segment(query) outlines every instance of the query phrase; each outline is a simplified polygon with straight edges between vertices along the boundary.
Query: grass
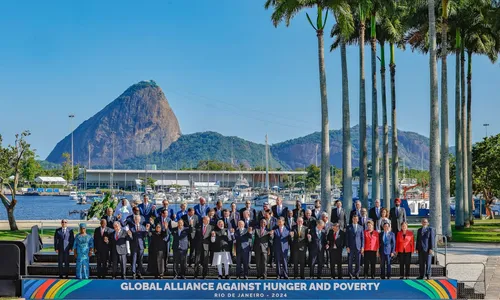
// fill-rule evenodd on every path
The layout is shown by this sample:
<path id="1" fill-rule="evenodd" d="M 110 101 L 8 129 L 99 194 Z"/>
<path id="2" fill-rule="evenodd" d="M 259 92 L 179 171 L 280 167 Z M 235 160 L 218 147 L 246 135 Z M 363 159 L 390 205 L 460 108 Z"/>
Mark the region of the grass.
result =
<path id="1" fill-rule="evenodd" d="M 26 237 L 31 231 L 29 228 L 25 230 L 12 231 L 8 230 L 0 230 L 0 241 L 21 241 L 25 239 Z M 48 239 L 46 238 L 52 239 L 54 235 L 55 231 L 55 229 L 45 229 L 42 231 L 40 231 L 40 235 L 42 239 Z M 92 235 L 93 233 L 93 229 L 88 228 L 90 229 L 87 229 L 87 233 Z M 74 229 L 73 229 L 76 236 L 78 230 Z"/>
<path id="2" fill-rule="evenodd" d="M 463 242 L 500 243 L 500 219 L 496 219 L 492 220 L 475 220 L 474 225 L 469 228 L 465 228 L 462 230 L 456 230 L 454 226 L 454 222 L 452 222 L 452 242 Z"/>

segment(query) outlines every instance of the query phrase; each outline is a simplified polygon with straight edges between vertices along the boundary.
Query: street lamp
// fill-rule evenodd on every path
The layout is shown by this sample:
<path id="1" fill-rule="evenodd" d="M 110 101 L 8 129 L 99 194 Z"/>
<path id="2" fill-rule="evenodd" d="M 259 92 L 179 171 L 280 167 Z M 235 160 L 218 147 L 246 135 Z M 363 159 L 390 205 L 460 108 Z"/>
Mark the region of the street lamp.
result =
<path id="1" fill-rule="evenodd" d="M 482 125 L 486 128 L 485 129 L 486 133 L 485 138 L 489 137 L 488 136 L 488 129 L 487 129 L 490 124 L 486 123 Z"/>
<path id="2" fill-rule="evenodd" d="M 75 116 L 74 114 L 70 114 L 69 116 L 70 120 L 71 139 L 71 181 L 75 180 L 74 179 L 74 155 L 73 138 L 73 119 Z"/>

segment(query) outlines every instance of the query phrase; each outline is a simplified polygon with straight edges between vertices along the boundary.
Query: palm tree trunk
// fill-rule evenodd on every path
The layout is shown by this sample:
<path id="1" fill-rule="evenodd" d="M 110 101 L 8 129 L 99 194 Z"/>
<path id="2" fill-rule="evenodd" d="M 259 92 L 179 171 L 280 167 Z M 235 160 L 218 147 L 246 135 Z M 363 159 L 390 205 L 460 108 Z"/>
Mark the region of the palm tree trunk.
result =
<path id="1" fill-rule="evenodd" d="M 360 108 L 359 119 L 360 117 L 359 126 L 360 152 L 360 198 L 364 207 L 368 207 L 368 193 L 367 170 L 367 154 L 368 150 L 367 147 L 366 124 L 366 101 L 365 88 L 364 53 L 365 31 L 365 24 L 363 20 L 360 25 L 359 33 L 360 35 L 359 47 L 360 53 L 360 99 L 359 110 Z M 350 209 L 353 203 L 351 203 L 346 209 Z"/>
<path id="2" fill-rule="evenodd" d="M 341 39 L 340 47 L 342 76 L 342 105 L 343 127 L 343 141 L 342 145 L 343 147 L 342 154 L 343 162 L 342 166 L 343 170 L 342 177 L 343 175 L 343 207 L 348 208 L 352 203 L 352 171 L 351 152 L 350 123 L 349 93 L 348 86 L 348 74 L 347 63 L 346 46 L 344 40 Z"/>
<path id="3" fill-rule="evenodd" d="M 450 205 L 449 154 L 449 144 L 448 137 L 449 133 L 448 128 L 448 97 L 447 64 L 447 33 L 448 29 L 447 6 L 448 2 L 447 0 L 443 0 L 442 40 L 442 55 L 441 59 L 442 63 L 441 76 L 441 198 L 443 221 L 443 234 L 449 241 L 452 235 L 451 222 Z"/>
<path id="4" fill-rule="evenodd" d="M 460 34 L 458 30 L 456 32 L 456 38 L 457 42 L 456 47 L 456 67 L 455 90 L 455 144 L 456 168 L 455 199 L 455 229 L 460 230 L 464 228 L 463 199 L 462 195 L 463 191 L 462 184 L 462 159 L 461 124 L 461 112 L 460 101 L 461 97 L 460 92 L 460 53 L 459 49 L 460 41 Z"/>
<path id="5" fill-rule="evenodd" d="M 324 56 L 324 43 L 323 30 L 317 30 L 318 46 L 319 71 L 320 79 L 321 103 L 321 109 L 322 121 L 321 126 L 322 130 L 321 137 L 322 135 L 321 178 L 321 199 L 322 205 L 327 211 L 331 211 L 331 199 L 330 195 L 331 191 L 330 174 L 330 159 L 329 130 L 328 107 L 325 63 Z"/>
<path id="6" fill-rule="evenodd" d="M 461 129 L 462 139 L 461 137 L 462 147 L 462 176 L 463 200 L 464 222 L 466 228 L 470 227 L 469 214 L 469 205 L 468 190 L 467 173 L 468 175 L 467 166 L 468 161 L 467 156 L 467 135 L 466 112 L 466 103 L 465 80 L 465 56 L 464 43 L 462 43 L 461 48 L 461 108 L 461 125 L 462 125 Z"/>
<path id="7" fill-rule="evenodd" d="M 371 62 L 372 84 L 372 189 L 371 196 L 372 202 L 380 198 L 380 190 L 379 175 L 380 171 L 379 158 L 379 151 L 378 124 L 378 120 L 377 77 L 376 63 L 377 59 L 377 52 L 376 54 L 377 42 L 375 33 L 376 31 L 376 13 L 374 12 L 371 18 Z"/>
<path id="8" fill-rule="evenodd" d="M 399 198 L 399 181 L 398 177 L 399 173 L 398 141 L 396 117 L 396 90 L 395 77 L 396 73 L 395 54 L 395 48 L 393 42 L 390 45 L 390 61 L 389 68 L 390 66 L 391 98 L 391 119 L 392 141 L 392 173 L 391 177 L 392 185 L 392 199 Z M 388 209 L 391 206 L 387 206 Z"/>
<path id="9" fill-rule="evenodd" d="M 384 207 L 389 208 L 390 206 L 390 183 L 389 176 L 390 178 L 389 165 L 389 136 L 388 131 L 387 108 L 386 85 L 385 51 L 385 45 L 382 41 L 380 44 L 381 60 L 381 67 L 380 72 L 381 76 L 382 100 L 383 127 L 383 147 L 382 151 L 383 169 L 383 193 Z"/>
<path id="10" fill-rule="evenodd" d="M 429 24 L 430 52 L 430 214 L 430 223 L 435 229 L 437 234 L 442 234 L 442 221 L 440 178 L 440 163 L 439 140 L 439 107 L 438 86 L 437 65 L 436 42 L 435 6 L 434 4 L 434 0 L 428 0 Z"/>
<path id="11" fill-rule="evenodd" d="M 471 82 L 472 80 L 472 52 L 468 50 L 468 60 L 467 83 L 467 151 L 467 179 L 469 206 L 469 215 L 470 225 L 474 225 L 474 210 L 475 210 L 473 194 L 472 185 L 472 127 L 471 112 L 472 90 Z"/>

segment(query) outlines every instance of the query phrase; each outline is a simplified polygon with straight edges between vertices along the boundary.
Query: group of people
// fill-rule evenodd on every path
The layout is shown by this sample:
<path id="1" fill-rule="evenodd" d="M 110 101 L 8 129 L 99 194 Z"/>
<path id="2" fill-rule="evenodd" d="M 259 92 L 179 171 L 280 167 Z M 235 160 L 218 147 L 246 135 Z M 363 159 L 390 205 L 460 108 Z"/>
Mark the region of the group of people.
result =
<path id="1" fill-rule="evenodd" d="M 159 208 L 145 194 L 142 203 L 132 207 L 124 197 L 115 212 L 111 207 L 107 209 L 92 237 L 86 233 L 86 224 L 81 223 L 79 232 L 75 237 L 72 230 L 67 227 L 67 220 L 62 220 L 61 227 L 55 231 L 54 244 L 58 257 L 60 277 L 68 277 L 70 250 L 76 255 L 77 279 L 89 278 L 89 257 L 95 254 L 97 259 L 97 278 L 106 278 L 109 266 L 112 266 L 112 277 L 126 278 L 127 256 L 130 261 L 133 279 L 140 278 L 147 273 L 161 279 L 166 273 L 170 251 L 173 252 L 173 270 L 175 279 L 185 279 L 186 269 L 194 264 L 194 278 L 206 278 L 209 264 L 217 267 L 219 279 L 230 278 L 229 266 L 236 262 L 236 277 L 243 279 L 248 279 L 250 261 L 254 252 L 257 278 L 265 280 L 268 276 L 267 267 L 276 265 L 276 279 L 289 279 L 288 267 L 293 265 L 293 278 L 306 279 L 305 269 L 307 265 L 310 278 L 321 278 L 324 265 L 330 265 L 330 277 L 342 279 L 342 254 L 345 248 L 348 255 L 348 277 L 359 279 L 360 269 L 364 265 L 364 278 L 375 278 L 376 260 L 380 257 L 381 279 L 391 279 L 391 261 L 397 257 L 400 265 L 400 278 L 408 278 L 412 254 L 418 251 L 419 265 L 419 279 L 431 277 L 431 263 L 435 242 L 435 232 L 426 219 L 422 219 L 422 227 L 418 229 L 416 236 L 408 228 L 405 209 L 401 207 L 399 198 L 394 200 L 394 206 L 389 211 L 376 200 L 373 207 L 368 210 L 357 201 L 352 211 L 346 211 L 342 206 L 342 202 L 337 201 L 330 214 L 322 210 L 320 200 L 315 201 L 314 209 L 304 209 L 298 200 L 294 209 L 287 208 L 279 197 L 275 205 L 264 204 L 262 210 L 257 211 L 248 200 L 242 209 L 237 210 L 235 202 L 231 204 L 231 209 L 224 209 L 220 201 L 211 209 L 203 197 L 199 197 L 199 204 L 189 208 L 183 203 L 178 212 L 174 212 L 166 199 Z M 148 249 L 148 269 L 143 268 L 144 249 Z"/>

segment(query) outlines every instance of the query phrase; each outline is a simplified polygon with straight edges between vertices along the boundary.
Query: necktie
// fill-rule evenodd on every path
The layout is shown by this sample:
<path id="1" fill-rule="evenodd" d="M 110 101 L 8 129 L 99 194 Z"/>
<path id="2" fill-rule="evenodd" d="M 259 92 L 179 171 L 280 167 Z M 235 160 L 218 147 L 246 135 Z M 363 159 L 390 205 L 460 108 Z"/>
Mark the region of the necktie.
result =
<path id="1" fill-rule="evenodd" d="M 379 216 L 379 208 L 376 208 L 376 212 L 378 218 Z"/>
<path id="2" fill-rule="evenodd" d="M 203 237 L 205 235 L 206 231 L 206 227 L 207 226 L 203 225 Z"/>
<path id="3" fill-rule="evenodd" d="M 340 215 L 341 209 L 337 209 L 337 216 L 340 217 Z"/>
<path id="4" fill-rule="evenodd" d="M 136 225 L 136 231 L 139 232 L 139 225 Z"/>
<path id="5" fill-rule="evenodd" d="M 282 235 L 283 229 L 284 228 L 280 227 L 280 235 Z"/>
<path id="6" fill-rule="evenodd" d="M 321 239 L 321 233 L 322 232 L 318 231 L 317 232 L 318 239 Z"/>
<path id="7" fill-rule="evenodd" d="M 119 232 L 115 233 L 115 240 L 117 241 L 118 240 Z"/>
<path id="8" fill-rule="evenodd" d="M 64 237 L 66 234 L 66 229 L 64 227 L 63 232 Z"/>
<path id="9" fill-rule="evenodd" d="M 278 206 L 278 215 L 281 215 L 281 206 Z"/>
<path id="10" fill-rule="evenodd" d="M 104 228 L 101 228 L 101 238 L 103 236 L 104 232 Z"/>
<path id="11" fill-rule="evenodd" d="M 397 206 L 395 209 L 395 212 L 397 218 L 399 214 L 399 210 Z"/>
<path id="12" fill-rule="evenodd" d="M 298 235 L 300 239 L 301 236 L 301 226 L 299 226 L 298 231 Z"/>
<path id="13" fill-rule="evenodd" d="M 354 231 L 357 232 L 357 224 L 355 224 L 354 227 Z"/>
<path id="14" fill-rule="evenodd" d="M 387 241 L 387 237 L 388 239 L 387 234 L 388 233 L 385 233 L 384 236 L 384 245 Z"/>

